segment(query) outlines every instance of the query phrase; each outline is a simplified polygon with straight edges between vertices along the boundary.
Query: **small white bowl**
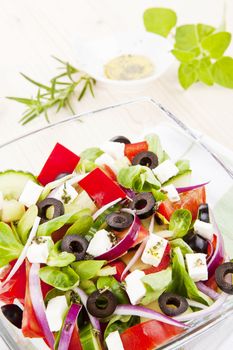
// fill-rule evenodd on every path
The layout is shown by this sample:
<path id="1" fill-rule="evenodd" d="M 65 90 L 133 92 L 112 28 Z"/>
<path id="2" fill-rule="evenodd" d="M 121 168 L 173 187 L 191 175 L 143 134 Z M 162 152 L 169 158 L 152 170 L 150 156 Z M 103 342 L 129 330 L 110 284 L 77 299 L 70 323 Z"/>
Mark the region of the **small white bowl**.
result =
<path id="1" fill-rule="evenodd" d="M 173 55 L 170 52 L 172 48 L 171 42 L 167 39 L 161 36 L 144 31 L 139 32 L 134 32 L 118 33 L 113 36 L 111 36 L 91 41 L 83 40 L 77 37 L 74 44 L 75 55 L 76 55 L 79 68 L 87 73 L 100 82 L 114 86 L 136 86 L 151 82 L 161 76 L 169 67 L 173 63 L 174 59 Z M 141 55 L 145 56 L 151 60 L 155 67 L 153 75 L 142 79 L 134 80 L 113 80 L 106 77 L 104 73 L 104 66 L 112 59 L 119 56 L 128 54 L 135 55 Z"/>

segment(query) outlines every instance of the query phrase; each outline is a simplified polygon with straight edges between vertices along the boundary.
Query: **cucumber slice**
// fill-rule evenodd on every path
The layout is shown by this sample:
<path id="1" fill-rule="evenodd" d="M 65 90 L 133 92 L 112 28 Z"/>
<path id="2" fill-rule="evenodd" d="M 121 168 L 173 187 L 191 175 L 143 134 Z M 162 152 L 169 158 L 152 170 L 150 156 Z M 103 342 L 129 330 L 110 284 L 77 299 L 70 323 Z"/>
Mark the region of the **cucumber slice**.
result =
<path id="1" fill-rule="evenodd" d="M 81 328 L 80 334 L 80 338 L 83 350 L 102 350 L 102 348 L 93 328 L 91 325 L 92 324 L 89 324 L 82 329 Z"/>
<path id="2" fill-rule="evenodd" d="M 189 186 L 191 182 L 191 175 L 192 171 L 190 170 L 186 170 L 186 171 L 173 177 L 163 184 L 163 186 L 169 185 L 172 184 L 176 187 L 182 187 Z"/>
<path id="3" fill-rule="evenodd" d="M 27 172 L 11 170 L 8 170 L 4 172 L 0 172 L 0 192 L 2 192 L 4 199 L 11 200 L 9 199 L 14 199 L 18 200 L 27 182 L 30 180 L 37 183 L 36 179 L 33 174 Z"/>

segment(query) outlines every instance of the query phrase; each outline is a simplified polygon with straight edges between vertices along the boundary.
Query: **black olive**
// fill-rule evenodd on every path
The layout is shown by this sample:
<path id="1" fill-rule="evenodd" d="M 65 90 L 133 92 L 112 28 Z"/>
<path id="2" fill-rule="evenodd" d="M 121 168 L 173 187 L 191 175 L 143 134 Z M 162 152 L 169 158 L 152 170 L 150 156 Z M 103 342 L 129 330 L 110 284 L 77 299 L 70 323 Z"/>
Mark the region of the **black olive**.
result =
<path id="1" fill-rule="evenodd" d="M 111 137 L 110 141 L 115 142 L 123 143 L 125 144 L 129 144 L 131 143 L 129 139 L 124 136 L 116 136 L 112 138 Z"/>
<path id="2" fill-rule="evenodd" d="M 143 192 L 138 194 L 134 197 L 134 198 L 131 204 L 131 208 L 134 210 L 136 210 L 136 214 L 139 218 L 144 219 L 145 219 L 151 216 L 154 212 L 156 203 L 154 198 L 152 194 L 148 192 Z"/>
<path id="3" fill-rule="evenodd" d="M 2 312 L 7 319 L 15 326 L 20 329 L 21 329 L 22 325 L 23 312 L 21 308 L 17 305 L 13 304 L 9 304 L 1 307 Z"/>
<path id="4" fill-rule="evenodd" d="M 190 232 L 189 234 L 184 237 L 185 242 L 188 243 L 188 244 L 192 250 L 198 253 L 203 253 L 207 254 L 208 250 L 208 244 L 207 240 L 206 240 L 202 237 L 197 234 L 193 233 L 195 232 Z"/>
<path id="5" fill-rule="evenodd" d="M 45 222 L 49 220 L 46 215 L 47 209 L 52 206 L 54 209 L 53 215 L 52 219 L 60 216 L 64 214 L 64 206 L 62 202 L 54 198 L 47 198 L 37 204 L 38 209 L 39 213 L 38 214 L 41 218 L 41 223 Z"/>
<path id="6" fill-rule="evenodd" d="M 79 235 L 66 235 L 62 240 L 61 246 L 61 250 L 70 253 L 74 254 L 76 258 L 76 261 L 82 260 L 84 258 L 88 245 L 88 241 L 83 237 Z"/>
<path id="7" fill-rule="evenodd" d="M 87 302 L 87 309 L 90 314 L 95 317 L 100 318 L 104 318 L 112 315 L 115 310 L 117 305 L 117 301 L 116 298 L 113 293 L 108 290 L 102 291 L 99 290 L 94 292 L 88 297 Z"/>
<path id="8" fill-rule="evenodd" d="M 150 169 L 154 169 L 158 164 L 158 158 L 155 153 L 148 151 L 144 151 L 139 153 L 132 159 L 132 165 L 140 165 L 149 167 Z"/>
<path id="9" fill-rule="evenodd" d="M 66 172 L 58 174 L 54 180 L 58 180 L 66 176 L 70 175 L 70 173 Z"/>
<path id="10" fill-rule="evenodd" d="M 198 213 L 198 219 L 201 221 L 208 223 L 210 222 L 209 208 L 208 204 L 202 204 L 199 206 Z"/>
<path id="11" fill-rule="evenodd" d="M 228 294 L 233 294 L 233 288 L 232 279 L 232 275 L 231 276 L 230 282 L 226 281 L 226 276 L 227 274 L 233 274 L 233 262 L 228 262 L 226 263 L 221 264 L 223 265 L 218 266 L 216 270 L 215 271 L 215 279 L 218 286 L 222 291 Z"/>
<path id="12" fill-rule="evenodd" d="M 162 312 L 168 316 L 172 317 L 177 316 L 183 313 L 188 309 L 189 305 L 186 299 L 186 298 L 176 294 L 168 292 L 163 292 L 165 293 L 161 294 L 158 300 L 159 305 Z"/>
<path id="13" fill-rule="evenodd" d="M 114 230 L 119 232 L 124 230 L 131 226 L 131 225 L 133 222 L 134 218 L 132 214 L 124 212 L 115 212 L 111 213 L 106 216 L 106 220 L 109 227 Z"/>

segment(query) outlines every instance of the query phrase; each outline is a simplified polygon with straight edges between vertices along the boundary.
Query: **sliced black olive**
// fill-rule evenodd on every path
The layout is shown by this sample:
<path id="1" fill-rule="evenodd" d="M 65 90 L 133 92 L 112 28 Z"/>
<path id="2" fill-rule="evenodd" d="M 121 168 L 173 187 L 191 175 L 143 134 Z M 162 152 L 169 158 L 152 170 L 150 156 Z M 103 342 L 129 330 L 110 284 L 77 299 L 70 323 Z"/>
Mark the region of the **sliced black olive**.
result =
<path id="1" fill-rule="evenodd" d="M 136 213 L 140 219 L 145 219 L 151 216 L 154 212 L 156 203 L 154 198 L 152 194 L 148 192 L 144 192 L 137 194 L 134 198 L 131 204 L 131 208 L 134 210 L 136 210 Z"/>
<path id="2" fill-rule="evenodd" d="M 66 235 L 62 240 L 61 246 L 61 250 L 70 253 L 74 254 L 76 258 L 76 261 L 82 260 L 84 258 L 88 245 L 88 241 L 83 237 L 79 235 Z"/>
<path id="3" fill-rule="evenodd" d="M 187 300 L 183 297 L 174 293 L 164 292 L 165 293 L 161 294 L 158 300 L 160 308 L 165 315 L 172 317 L 177 316 L 183 313 L 187 310 L 189 306 Z"/>
<path id="4" fill-rule="evenodd" d="M 102 291 L 99 290 L 94 292 L 88 297 L 87 302 L 87 309 L 90 314 L 95 317 L 100 318 L 104 318 L 109 316 L 112 315 L 115 310 L 117 305 L 117 301 L 116 298 L 113 293 L 108 290 Z"/>
<path id="5" fill-rule="evenodd" d="M 58 180 L 66 176 L 70 175 L 70 173 L 66 172 L 58 174 L 54 180 Z"/>
<path id="6" fill-rule="evenodd" d="M 134 218 L 132 214 L 124 212 L 115 212 L 111 213 L 106 216 L 106 220 L 109 227 L 114 230 L 119 232 L 124 230 L 131 226 L 131 225 L 133 222 Z"/>
<path id="7" fill-rule="evenodd" d="M 129 144 L 131 143 L 129 139 L 124 136 L 116 136 L 112 138 L 111 137 L 110 141 L 115 142 L 123 143 L 125 144 Z"/>
<path id="8" fill-rule="evenodd" d="M 154 153 L 150 151 L 145 151 L 138 153 L 132 160 L 132 165 L 140 165 L 149 167 L 150 169 L 154 169 L 158 164 L 158 158 L 155 153 Z"/>
<path id="9" fill-rule="evenodd" d="M 207 254 L 208 250 L 208 244 L 207 240 L 206 240 L 202 237 L 197 234 L 193 233 L 195 232 L 190 232 L 189 234 L 184 237 L 185 242 L 188 243 L 188 244 L 192 250 L 198 253 L 203 253 Z"/>
<path id="10" fill-rule="evenodd" d="M 37 204 L 38 209 L 39 213 L 38 213 L 41 218 L 41 223 L 45 222 L 49 220 L 46 215 L 47 209 L 52 206 L 54 210 L 52 219 L 60 216 L 64 214 L 64 206 L 62 202 L 54 198 L 47 198 Z"/>
<path id="11" fill-rule="evenodd" d="M 15 326 L 20 329 L 21 329 L 22 325 L 23 312 L 21 308 L 17 305 L 13 304 L 9 304 L 1 307 L 2 312 L 7 319 Z"/>
<path id="12" fill-rule="evenodd" d="M 222 291 L 228 294 L 233 294 L 233 290 L 232 275 L 230 281 L 231 282 L 226 281 L 226 275 L 231 274 L 233 274 L 233 262 L 228 262 L 226 263 L 221 264 L 223 265 L 218 266 L 215 272 L 215 279 L 218 286 Z"/>
<path id="13" fill-rule="evenodd" d="M 198 219 L 201 221 L 208 223 L 210 222 L 209 208 L 208 204 L 202 204 L 199 206 L 198 215 Z"/>

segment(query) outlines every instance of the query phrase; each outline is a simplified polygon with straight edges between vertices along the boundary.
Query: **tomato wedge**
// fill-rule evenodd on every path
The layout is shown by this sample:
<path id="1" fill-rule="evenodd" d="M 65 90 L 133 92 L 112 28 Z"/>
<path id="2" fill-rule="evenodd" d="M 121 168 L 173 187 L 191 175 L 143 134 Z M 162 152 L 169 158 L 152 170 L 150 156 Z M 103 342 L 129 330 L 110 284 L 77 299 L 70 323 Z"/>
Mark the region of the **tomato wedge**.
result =
<path id="1" fill-rule="evenodd" d="M 109 266 L 116 267 L 116 274 L 114 275 L 115 279 L 119 282 L 121 282 L 121 276 L 126 266 L 126 265 L 123 261 L 117 260 L 115 261 L 114 261 L 108 264 L 111 265 Z M 126 276 L 128 274 L 127 272 Z"/>
<path id="2" fill-rule="evenodd" d="M 110 167 L 106 164 L 105 163 L 102 167 L 105 174 L 110 177 L 114 182 L 115 180 L 116 182 L 117 178 L 114 172 L 111 168 L 112 167 Z"/>
<path id="3" fill-rule="evenodd" d="M 137 154 L 144 151 L 148 151 L 148 143 L 145 141 L 141 142 L 140 142 L 132 144 L 126 144 L 125 147 L 124 153 L 127 158 L 131 161 Z"/>
<path id="4" fill-rule="evenodd" d="M 138 324 L 130 328 L 129 328 L 120 335 L 125 350 L 139 349 L 142 350 L 152 350 L 165 343 L 175 336 L 180 334 L 184 331 L 180 328 L 156 321 L 152 320 L 142 323 Z"/>
<path id="5" fill-rule="evenodd" d="M 80 340 L 79 333 L 77 325 L 76 325 L 73 331 L 72 335 L 68 349 L 69 350 L 82 350 L 82 346 Z"/>
<path id="6" fill-rule="evenodd" d="M 2 289 L 0 286 L 0 300 L 7 304 L 10 304 L 14 302 L 14 299 L 18 299 L 23 305 L 24 303 L 25 295 L 26 287 L 25 289 L 26 281 L 26 277 L 25 264 L 23 263 L 14 275 L 6 284 Z M 9 264 L 9 268 L 5 272 L 0 278 L 1 281 L 4 281 L 8 275 L 15 264 L 16 260 Z"/>
<path id="7" fill-rule="evenodd" d="M 168 199 L 161 203 L 158 209 L 158 212 L 162 215 L 168 220 L 170 220 L 170 218 L 174 211 L 181 208 L 187 209 L 191 211 L 193 219 L 194 220 L 197 218 L 198 210 L 200 204 L 206 203 L 206 197 L 205 186 L 186 192 L 180 194 L 180 201 L 174 203 L 169 200 Z"/>
<path id="8" fill-rule="evenodd" d="M 167 244 L 163 257 L 159 265 L 156 267 L 153 266 L 143 270 L 146 275 L 149 274 L 154 273 L 167 269 L 170 264 L 171 260 L 170 255 L 171 249 L 169 244 Z"/>

